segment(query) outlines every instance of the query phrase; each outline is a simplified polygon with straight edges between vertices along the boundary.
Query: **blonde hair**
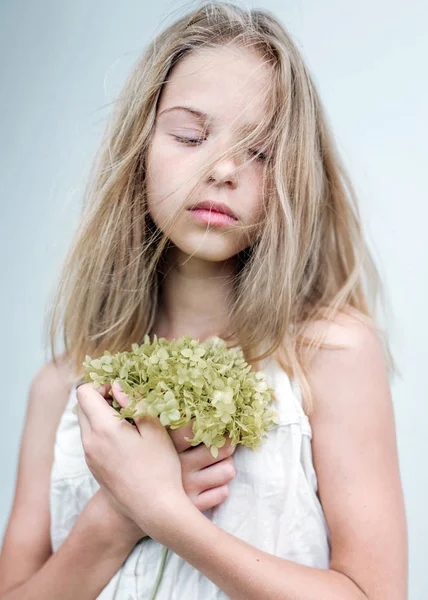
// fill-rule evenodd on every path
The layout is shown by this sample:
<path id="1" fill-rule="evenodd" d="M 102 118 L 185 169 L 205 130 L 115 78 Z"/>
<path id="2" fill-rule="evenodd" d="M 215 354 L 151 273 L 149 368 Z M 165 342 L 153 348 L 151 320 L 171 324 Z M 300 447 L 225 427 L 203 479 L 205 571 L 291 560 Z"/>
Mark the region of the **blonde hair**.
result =
<path id="1" fill-rule="evenodd" d="M 308 359 L 319 347 L 329 347 L 320 329 L 316 335 L 307 336 L 307 326 L 314 321 L 330 322 L 340 313 L 351 314 L 375 328 L 381 336 L 389 371 L 394 372 L 394 365 L 386 338 L 375 318 L 377 295 L 384 301 L 380 277 L 365 241 L 353 186 L 338 155 L 317 90 L 301 56 L 285 27 L 267 10 L 243 8 L 228 2 L 205 2 L 171 24 L 151 42 L 132 70 L 118 98 L 113 115 L 107 127 L 85 191 L 82 217 L 73 243 L 67 255 L 48 317 L 50 347 L 55 363 L 55 338 L 62 329 L 66 357 L 73 369 L 73 378 L 83 378 L 85 355 L 98 356 L 106 349 L 115 352 L 127 350 L 151 331 L 155 319 L 168 236 L 156 228 L 148 212 L 145 189 L 146 158 L 154 127 L 158 100 L 173 68 L 182 58 L 201 49 L 232 45 L 253 51 L 271 68 L 270 111 L 258 129 L 225 154 L 238 151 L 262 131 L 270 153 L 265 172 L 263 228 L 257 240 L 238 256 L 238 270 L 233 282 L 234 297 L 230 315 L 235 330 L 224 339 L 238 341 L 248 361 L 253 364 L 273 354 L 287 374 L 299 383 L 306 412 L 312 412 L 313 401 L 307 378 Z M 203 174 L 210 173 L 211 160 Z"/>

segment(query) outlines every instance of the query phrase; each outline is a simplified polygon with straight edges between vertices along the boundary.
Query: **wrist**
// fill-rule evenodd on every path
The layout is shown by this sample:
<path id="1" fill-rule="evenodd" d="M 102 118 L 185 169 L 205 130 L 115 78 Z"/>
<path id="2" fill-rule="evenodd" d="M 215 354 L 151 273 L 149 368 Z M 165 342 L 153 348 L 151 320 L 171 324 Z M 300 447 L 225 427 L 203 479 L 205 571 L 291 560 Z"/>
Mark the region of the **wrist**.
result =
<path id="1" fill-rule="evenodd" d="M 171 501 L 167 497 L 158 502 L 156 509 L 152 514 L 146 515 L 137 521 L 139 525 L 146 533 L 144 534 L 164 545 L 167 545 L 168 541 L 176 537 L 184 529 L 189 527 L 194 522 L 195 518 L 202 517 L 206 519 L 194 505 L 186 494 L 183 497 L 175 498 Z"/>
<path id="2" fill-rule="evenodd" d="M 146 532 L 141 529 L 137 524 L 126 517 L 122 517 L 122 515 L 118 515 L 118 518 L 105 522 L 100 526 L 99 535 L 103 536 L 105 540 L 105 543 L 131 550 L 141 539 L 147 536 Z"/>
<path id="3" fill-rule="evenodd" d="M 84 510 L 88 529 L 90 533 L 100 539 L 108 546 L 120 548 L 123 551 L 130 550 L 143 538 L 147 535 L 135 522 L 114 508 L 101 489 L 91 498 Z"/>
<path id="4" fill-rule="evenodd" d="M 144 538 L 147 534 L 144 531 L 136 532 L 135 526 L 130 530 L 125 526 L 121 525 L 119 526 L 106 522 L 94 524 L 92 530 L 97 537 L 102 540 L 103 544 L 113 550 L 116 549 L 120 552 L 130 552 L 140 540 Z"/>

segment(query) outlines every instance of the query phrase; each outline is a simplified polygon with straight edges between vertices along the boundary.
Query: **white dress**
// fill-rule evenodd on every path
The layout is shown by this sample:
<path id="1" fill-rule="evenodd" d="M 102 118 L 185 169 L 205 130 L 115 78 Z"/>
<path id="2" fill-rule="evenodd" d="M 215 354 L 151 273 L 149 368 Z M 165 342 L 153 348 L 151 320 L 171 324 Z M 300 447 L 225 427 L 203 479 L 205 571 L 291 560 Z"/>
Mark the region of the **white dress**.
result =
<path id="1" fill-rule="evenodd" d="M 268 432 L 258 452 L 238 444 L 234 453 L 235 477 L 229 484 L 229 496 L 222 504 L 204 513 L 212 521 L 227 532 L 268 553 L 311 567 L 328 569 L 331 553 L 330 534 L 318 496 L 317 477 L 313 466 L 311 441 L 312 431 L 307 415 L 303 411 L 299 390 L 273 358 L 267 358 L 263 367 L 269 385 L 274 388 L 278 404 L 273 403 L 280 413 L 280 423 Z M 76 386 L 73 387 L 57 430 L 51 479 L 50 499 L 52 548 L 55 552 L 69 534 L 78 516 L 99 486 L 86 464 L 77 415 L 71 411 L 76 403 Z M 120 568 L 96 598 L 103 600 L 149 600 L 154 588 L 162 558 L 163 546 L 148 537 L 136 545 Z M 229 597 L 201 573 L 178 555 L 169 551 L 162 580 L 155 600 L 225 600 Z"/>

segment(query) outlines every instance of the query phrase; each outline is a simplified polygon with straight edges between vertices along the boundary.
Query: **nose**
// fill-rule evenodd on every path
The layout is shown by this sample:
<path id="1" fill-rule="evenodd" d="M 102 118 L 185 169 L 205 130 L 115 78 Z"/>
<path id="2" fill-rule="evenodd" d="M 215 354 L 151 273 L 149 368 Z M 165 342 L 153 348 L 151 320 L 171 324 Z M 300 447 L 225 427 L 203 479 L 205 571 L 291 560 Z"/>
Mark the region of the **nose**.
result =
<path id="1" fill-rule="evenodd" d="M 214 166 L 211 174 L 208 181 L 212 184 L 223 185 L 228 185 L 234 189 L 237 185 L 238 177 L 237 173 L 238 167 L 236 160 L 232 157 L 227 157 L 216 162 Z"/>

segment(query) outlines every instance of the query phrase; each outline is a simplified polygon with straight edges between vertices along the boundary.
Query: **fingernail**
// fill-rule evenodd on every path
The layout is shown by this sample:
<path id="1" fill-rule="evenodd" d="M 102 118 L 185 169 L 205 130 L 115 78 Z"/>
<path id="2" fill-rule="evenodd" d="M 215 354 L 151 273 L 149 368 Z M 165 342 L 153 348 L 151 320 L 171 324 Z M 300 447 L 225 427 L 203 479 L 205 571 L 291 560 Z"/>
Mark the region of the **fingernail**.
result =
<path id="1" fill-rule="evenodd" d="M 123 389 L 119 382 L 117 381 L 115 381 L 113 385 L 115 386 L 118 391 L 123 391 Z"/>

